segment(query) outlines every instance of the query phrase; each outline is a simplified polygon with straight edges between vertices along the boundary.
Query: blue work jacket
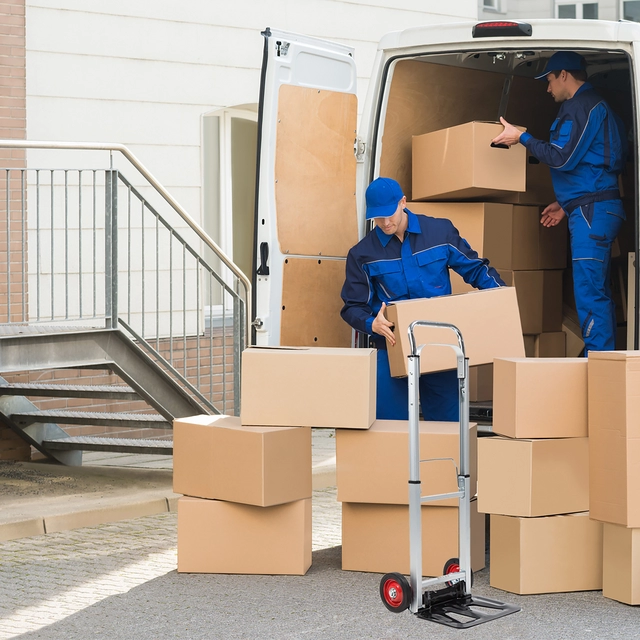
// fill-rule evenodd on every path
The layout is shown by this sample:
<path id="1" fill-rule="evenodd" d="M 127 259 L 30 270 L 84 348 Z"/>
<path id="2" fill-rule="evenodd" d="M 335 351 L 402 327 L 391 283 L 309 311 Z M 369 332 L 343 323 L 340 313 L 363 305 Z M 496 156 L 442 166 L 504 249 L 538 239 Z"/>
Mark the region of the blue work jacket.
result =
<path id="1" fill-rule="evenodd" d="M 347 253 L 346 276 L 341 295 L 344 305 L 341 311 L 342 318 L 355 329 L 373 336 L 377 346 L 384 348 L 384 338 L 372 332 L 372 324 L 383 303 L 389 303 L 402 300 L 447 295 L 452 292 L 448 268 L 453 268 L 467 283 L 481 289 L 504 286 L 504 282 L 486 259 L 481 258 L 460 235 L 450 220 L 415 214 L 405 208 L 408 218 L 408 226 L 403 243 L 394 235 L 386 235 L 377 226 Z"/>
<path id="2" fill-rule="evenodd" d="M 575 207 L 575 201 L 588 195 L 603 192 L 611 192 L 609 199 L 615 199 L 618 187 L 617 176 L 623 169 L 626 156 L 626 145 L 624 127 L 620 119 L 596 92 L 590 83 L 584 83 L 572 97 L 562 103 L 556 119 L 551 126 L 549 143 L 539 140 L 525 132 L 521 135 L 520 142 L 540 161 L 549 166 L 556 199 L 565 212 L 570 213 Z"/>

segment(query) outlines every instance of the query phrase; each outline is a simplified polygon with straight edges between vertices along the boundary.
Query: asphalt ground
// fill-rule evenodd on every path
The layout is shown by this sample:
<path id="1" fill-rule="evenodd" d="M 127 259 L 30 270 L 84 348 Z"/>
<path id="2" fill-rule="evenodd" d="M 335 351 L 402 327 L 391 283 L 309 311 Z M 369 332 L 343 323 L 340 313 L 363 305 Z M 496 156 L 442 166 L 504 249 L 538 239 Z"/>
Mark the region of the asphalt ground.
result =
<path id="1" fill-rule="evenodd" d="M 490 566 L 474 575 L 473 594 L 521 606 L 520 612 L 462 631 L 419 619 L 407 611 L 396 615 L 385 610 L 379 596 L 380 574 L 341 571 L 341 511 L 334 486 L 327 486 L 313 491 L 313 563 L 306 576 L 259 576 L 176 573 L 177 517 L 167 496 L 165 512 L 0 541 L 0 639 L 12 638 L 64 640 L 93 638 L 150 640 L 159 638 L 204 639 L 368 639 L 441 638 L 543 640 L 640 638 L 640 609 L 603 598 L 601 591 L 519 596 L 489 587 Z M 65 481 L 32 481 L 39 494 L 21 488 L 22 512 L 38 517 L 51 485 L 59 493 L 55 496 L 61 516 L 65 482 L 73 486 L 74 471 L 63 467 Z M 112 480 L 113 492 L 98 489 L 84 494 L 75 490 L 67 505 L 76 509 L 84 497 L 87 512 L 108 514 L 111 508 L 95 508 L 96 499 L 115 499 L 117 481 Z M 159 473 L 159 469 L 125 469 L 123 459 L 110 468 L 103 459 L 94 473 L 110 471 L 112 478 L 135 471 L 133 475 Z M 324 459 L 325 473 L 331 466 L 331 441 L 324 439 L 317 445 L 314 466 Z M 142 504 L 138 490 L 129 492 L 130 504 Z M 8 502 L 0 490 L 0 518 Z M 81 473 L 92 476 L 87 466 Z"/>

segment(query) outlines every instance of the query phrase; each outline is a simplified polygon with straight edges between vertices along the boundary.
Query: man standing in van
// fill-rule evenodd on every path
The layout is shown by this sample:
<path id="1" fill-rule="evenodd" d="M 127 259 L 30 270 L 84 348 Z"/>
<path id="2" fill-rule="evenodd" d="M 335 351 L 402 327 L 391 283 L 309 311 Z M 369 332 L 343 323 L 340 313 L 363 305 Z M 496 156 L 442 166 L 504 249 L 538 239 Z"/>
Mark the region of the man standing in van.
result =
<path id="1" fill-rule="evenodd" d="M 406 197 L 397 181 L 381 176 L 370 184 L 366 192 L 366 220 L 374 220 L 376 226 L 362 240 L 349 251 L 346 263 L 346 276 L 341 295 L 344 302 L 340 315 L 348 324 L 361 333 L 370 334 L 377 349 L 377 419 L 408 419 L 408 379 L 391 378 L 385 340 L 395 343 L 392 323 L 387 320 L 384 313 L 387 304 L 400 300 L 435 297 L 452 293 L 448 268 L 453 268 L 467 282 L 479 289 L 505 286 L 497 272 L 469 246 L 449 220 L 414 214 L 406 208 Z M 457 371 L 446 371 L 422 375 L 419 382 L 422 413 L 425 420 L 442 421 L 458 421 L 459 415 Z"/>
<path id="2" fill-rule="evenodd" d="M 539 160 L 549 166 L 557 201 L 543 209 L 540 222 L 547 227 L 555 226 L 567 215 L 571 245 L 574 293 L 586 354 L 591 351 L 615 350 L 616 322 L 615 307 L 610 288 L 610 269 L 611 247 L 625 217 L 618 189 L 618 177 L 624 166 L 626 151 L 624 127 L 620 120 L 587 80 L 586 61 L 576 52 L 560 51 L 551 56 L 542 75 L 537 77 L 548 81 L 547 91 L 561 106 L 550 132 L 550 142 L 539 141 L 528 133 L 523 133 L 501 118 L 505 130 L 492 142 L 510 145 L 520 142 Z"/>

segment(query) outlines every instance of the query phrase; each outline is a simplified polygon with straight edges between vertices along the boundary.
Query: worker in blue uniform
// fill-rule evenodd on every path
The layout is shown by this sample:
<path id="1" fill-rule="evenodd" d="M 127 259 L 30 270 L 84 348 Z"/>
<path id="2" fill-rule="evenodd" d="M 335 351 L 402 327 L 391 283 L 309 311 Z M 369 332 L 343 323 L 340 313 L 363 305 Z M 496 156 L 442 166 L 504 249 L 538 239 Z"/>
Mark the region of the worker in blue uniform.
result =
<path id="1" fill-rule="evenodd" d="M 540 79 L 547 79 L 547 91 L 561 105 L 557 117 L 551 126 L 549 142 L 540 141 L 528 133 L 522 132 L 503 119 L 504 131 L 492 141 L 497 144 L 522 144 L 540 161 L 549 166 L 554 189 L 557 200 L 542 211 L 541 222 L 546 227 L 556 226 L 567 215 L 572 257 L 574 293 L 586 354 L 590 351 L 614 350 L 616 330 L 615 304 L 610 290 L 610 268 L 611 248 L 625 216 L 618 188 L 618 176 L 623 169 L 626 157 L 626 141 L 623 123 L 587 80 L 586 61 L 576 52 L 562 51 L 552 54 Z"/>
<path id="2" fill-rule="evenodd" d="M 446 295 L 452 293 L 448 268 L 453 268 L 468 283 L 480 289 L 505 286 L 497 272 L 469 246 L 449 220 L 414 214 L 406 208 L 406 198 L 399 184 L 393 179 L 382 177 L 371 182 L 366 192 L 366 219 L 375 221 L 375 227 L 347 253 L 346 276 L 341 295 L 344 302 L 341 317 L 361 334 L 370 334 L 377 349 L 377 419 L 408 419 L 408 395 L 407 378 L 391 378 L 385 339 L 395 345 L 393 326 L 384 315 L 386 304 L 402 300 Z M 421 375 L 419 384 L 423 419 L 437 421 L 455 421 L 459 420 L 458 387 L 456 370 Z"/>

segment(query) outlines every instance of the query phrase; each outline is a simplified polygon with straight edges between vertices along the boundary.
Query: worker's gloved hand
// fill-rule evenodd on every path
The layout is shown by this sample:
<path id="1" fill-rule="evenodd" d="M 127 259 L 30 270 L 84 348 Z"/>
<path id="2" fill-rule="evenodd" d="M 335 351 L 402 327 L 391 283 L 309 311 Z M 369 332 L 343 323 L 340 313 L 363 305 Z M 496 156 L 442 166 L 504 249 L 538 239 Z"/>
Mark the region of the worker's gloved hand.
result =
<path id="1" fill-rule="evenodd" d="M 395 345 L 395 338 L 393 332 L 394 324 L 387 320 L 384 314 L 387 305 L 383 302 L 381 308 L 372 324 L 372 330 L 376 333 L 385 337 L 393 345 Z"/>
<path id="2" fill-rule="evenodd" d="M 564 211 L 556 201 L 545 208 L 542 212 L 540 221 L 543 226 L 548 227 L 557 226 L 566 215 Z"/>

